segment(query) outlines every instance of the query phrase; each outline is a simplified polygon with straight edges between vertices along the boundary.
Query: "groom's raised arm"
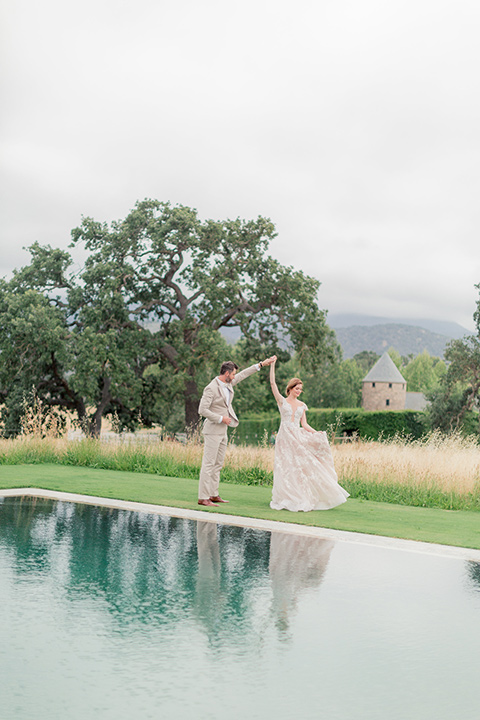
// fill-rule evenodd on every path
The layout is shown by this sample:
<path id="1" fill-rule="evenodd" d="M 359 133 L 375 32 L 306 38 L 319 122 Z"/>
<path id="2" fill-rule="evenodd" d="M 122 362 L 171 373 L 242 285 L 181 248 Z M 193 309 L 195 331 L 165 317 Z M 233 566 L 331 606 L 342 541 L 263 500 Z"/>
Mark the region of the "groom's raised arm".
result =
<path id="1" fill-rule="evenodd" d="M 270 365 L 274 362 L 275 356 L 271 357 L 247 368 L 236 374 L 232 382 L 232 385 L 235 385 L 261 369 L 263 367 Z"/>

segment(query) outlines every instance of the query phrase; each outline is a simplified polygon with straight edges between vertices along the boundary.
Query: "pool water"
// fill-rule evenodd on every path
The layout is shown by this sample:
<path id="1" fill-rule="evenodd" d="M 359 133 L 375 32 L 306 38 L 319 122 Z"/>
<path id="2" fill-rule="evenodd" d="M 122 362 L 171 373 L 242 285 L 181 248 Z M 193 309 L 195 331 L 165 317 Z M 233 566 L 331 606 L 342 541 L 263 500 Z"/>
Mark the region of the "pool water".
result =
<path id="1" fill-rule="evenodd" d="M 118 720 L 242 718 L 353 720 L 477 720 L 480 713 L 480 563 L 317 538 L 284 534 L 31 498 L 0 498 L 0 720 Z"/>

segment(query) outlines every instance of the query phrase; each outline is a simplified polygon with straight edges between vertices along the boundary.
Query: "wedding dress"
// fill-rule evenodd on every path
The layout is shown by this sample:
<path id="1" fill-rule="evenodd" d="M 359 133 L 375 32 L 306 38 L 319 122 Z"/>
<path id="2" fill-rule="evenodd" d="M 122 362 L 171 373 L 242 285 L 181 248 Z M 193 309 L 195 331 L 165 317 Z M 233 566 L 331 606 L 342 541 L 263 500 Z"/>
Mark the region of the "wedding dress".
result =
<path id="1" fill-rule="evenodd" d="M 330 509 L 346 501 L 349 494 L 339 485 L 327 436 L 323 431 L 311 433 L 301 427 L 300 422 L 303 412 L 309 408 L 303 403 L 295 411 L 285 398 L 279 408 L 281 416 L 281 423 L 275 443 L 274 477 L 271 508 L 276 510 L 285 509 L 292 511 L 305 511 Z"/>

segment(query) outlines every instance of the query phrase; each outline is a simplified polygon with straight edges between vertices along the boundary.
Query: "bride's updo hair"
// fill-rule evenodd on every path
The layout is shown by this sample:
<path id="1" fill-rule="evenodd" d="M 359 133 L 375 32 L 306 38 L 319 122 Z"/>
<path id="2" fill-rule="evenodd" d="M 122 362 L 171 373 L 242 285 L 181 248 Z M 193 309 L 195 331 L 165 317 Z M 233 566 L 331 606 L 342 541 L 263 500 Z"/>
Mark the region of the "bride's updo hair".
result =
<path id="1" fill-rule="evenodd" d="M 288 383 L 286 387 L 286 395 L 288 396 L 291 390 L 296 386 L 300 384 L 304 384 L 300 378 L 292 378 Z"/>

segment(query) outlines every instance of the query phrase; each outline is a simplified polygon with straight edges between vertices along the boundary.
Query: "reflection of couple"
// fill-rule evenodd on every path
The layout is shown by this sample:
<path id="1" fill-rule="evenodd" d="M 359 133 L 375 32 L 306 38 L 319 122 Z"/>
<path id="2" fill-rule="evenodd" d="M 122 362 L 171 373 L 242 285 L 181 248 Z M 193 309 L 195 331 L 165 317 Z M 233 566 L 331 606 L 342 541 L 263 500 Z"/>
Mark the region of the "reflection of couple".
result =
<path id="1" fill-rule="evenodd" d="M 273 532 L 271 536 L 269 568 L 269 573 L 272 590 L 272 608 L 277 628 L 284 633 L 288 630 L 290 621 L 299 600 L 304 591 L 313 590 L 319 587 L 322 581 L 335 543 L 333 540 L 317 537 L 302 536 L 277 532 Z"/>
<path id="2" fill-rule="evenodd" d="M 199 505 L 214 506 L 218 503 L 227 502 L 219 496 L 219 482 L 227 445 L 227 426 L 238 426 L 238 420 L 233 410 L 232 403 L 234 391 L 233 386 L 265 366 L 270 366 L 270 383 L 281 414 L 281 423 L 275 445 L 274 483 L 271 507 L 278 510 L 305 511 L 332 508 L 346 501 L 348 493 L 339 485 L 326 433 L 316 431 L 307 424 L 306 417 L 307 406 L 298 399 L 304 387 L 299 378 L 294 378 L 287 384 L 286 397 L 281 396 L 275 381 L 275 371 L 276 355 L 237 373 L 238 366 L 232 362 L 223 363 L 220 373 L 205 389 L 199 405 L 199 414 L 206 418 L 203 427 L 204 441 L 204 452 L 199 483 Z"/>
<path id="3" fill-rule="evenodd" d="M 272 614 L 278 629 L 283 633 L 288 629 L 291 618 L 296 609 L 298 601 L 304 592 L 318 588 L 324 576 L 334 544 L 333 540 L 316 537 L 303 536 L 287 533 L 271 532 L 268 572 L 272 596 Z M 197 537 L 198 569 L 196 585 L 196 607 L 197 613 L 209 631 L 214 631 L 218 625 L 230 592 L 237 593 L 239 588 L 233 587 L 226 593 L 221 591 L 221 562 L 216 523 L 197 521 Z"/>
<path id="4" fill-rule="evenodd" d="M 197 539 L 198 569 L 196 584 L 195 605 L 198 614 L 208 629 L 213 631 L 219 621 L 219 616 L 223 608 L 225 598 L 221 592 L 221 564 L 216 523 L 197 521 L 196 535 Z"/>

